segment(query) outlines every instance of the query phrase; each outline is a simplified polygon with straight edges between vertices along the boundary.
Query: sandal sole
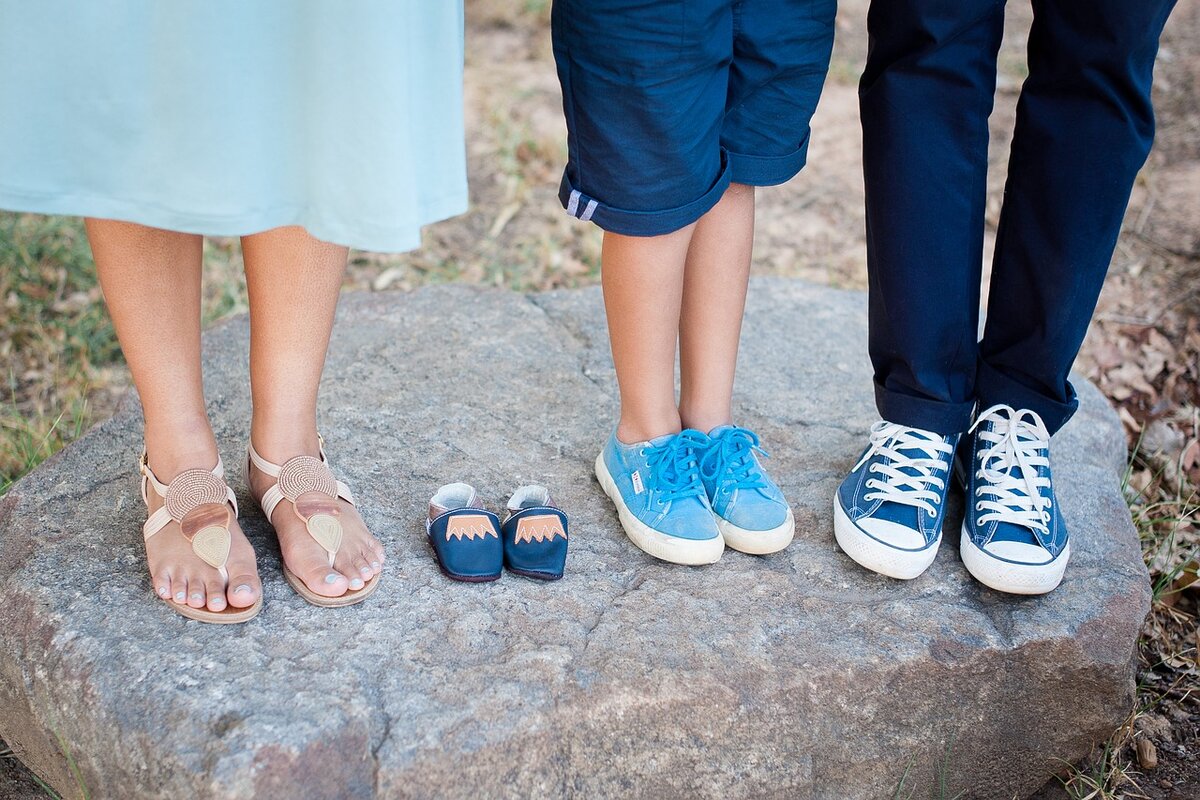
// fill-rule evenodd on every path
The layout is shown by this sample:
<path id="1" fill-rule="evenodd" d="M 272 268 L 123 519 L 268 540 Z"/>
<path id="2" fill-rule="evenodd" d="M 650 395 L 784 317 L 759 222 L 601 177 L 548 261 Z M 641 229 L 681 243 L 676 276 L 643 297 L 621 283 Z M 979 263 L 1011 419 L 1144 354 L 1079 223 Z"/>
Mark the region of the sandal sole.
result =
<path id="1" fill-rule="evenodd" d="M 241 624 L 249 621 L 258 615 L 263 606 L 263 597 L 260 595 L 255 604 L 247 608 L 233 610 L 233 606 L 223 612 L 213 612 L 206 609 L 195 609 L 189 606 L 176 604 L 170 601 L 165 601 L 174 612 L 186 618 L 193 620 L 210 624 Z"/>
<path id="2" fill-rule="evenodd" d="M 365 584 L 363 588 L 358 590 L 350 590 L 338 597 L 326 597 L 313 592 L 284 564 L 282 569 L 285 579 L 294 591 L 310 604 L 321 607 L 330 608 L 344 607 L 360 603 L 377 590 L 382 578 L 382 574 L 375 577 Z"/>

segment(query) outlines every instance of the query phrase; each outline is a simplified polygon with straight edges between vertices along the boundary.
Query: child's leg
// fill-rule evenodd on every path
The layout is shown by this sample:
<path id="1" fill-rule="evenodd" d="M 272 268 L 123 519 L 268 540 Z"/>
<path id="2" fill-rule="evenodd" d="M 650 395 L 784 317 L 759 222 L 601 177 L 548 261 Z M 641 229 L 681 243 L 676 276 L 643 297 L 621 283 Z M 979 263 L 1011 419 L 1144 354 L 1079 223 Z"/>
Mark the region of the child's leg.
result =
<path id="1" fill-rule="evenodd" d="M 727 190 L 718 204 L 697 223 L 687 257 L 679 331 L 681 376 L 679 415 L 682 426 L 706 432 L 732 422 L 731 402 L 736 361 L 750 267 L 753 238 L 755 187 L 734 183 Z"/>
<path id="2" fill-rule="evenodd" d="M 605 233 L 602 260 L 602 283 L 611 344 L 619 388 L 621 408 L 617 434 L 619 440 L 626 443 L 639 442 L 680 431 L 680 415 L 675 401 L 674 368 L 686 262 L 695 224 L 661 236 L 639 237 Z"/>
<path id="3" fill-rule="evenodd" d="M 755 455 L 757 435 L 743 428 L 733 426 L 732 391 L 751 260 L 754 219 L 755 187 L 746 184 L 732 183 L 718 204 L 698 222 L 687 259 L 680 329 L 681 393 L 679 406 L 682 425 L 710 434 L 709 443 L 700 461 L 707 494 L 726 545 L 746 553 L 763 554 L 775 552 L 789 545 L 794 533 L 794 517 L 781 491 L 766 474 Z"/>
<path id="4" fill-rule="evenodd" d="M 257 452 L 269 461 L 280 465 L 297 455 L 319 456 L 316 416 L 317 395 L 347 255 L 346 248 L 317 241 L 301 228 L 289 226 L 242 238 L 251 316 L 251 347 L 250 360 L 253 403 L 252 441 Z M 378 574 L 383 557 L 382 545 L 370 535 L 357 512 L 347 503 L 341 501 L 344 535 L 334 567 L 330 569 L 326 552 L 312 537 L 298 516 L 285 512 L 287 504 L 282 502 L 272 517 L 286 563 L 310 590 L 325 597 L 338 597 Z M 250 480 L 256 497 L 260 497 L 275 480 L 253 468 Z"/>
<path id="5" fill-rule="evenodd" d="M 146 447 L 150 469 L 165 483 L 187 469 L 212 468 L 217 462 L 217 447 L 206 413 L 202 384 L 200 353 L 200 311 L 201 237 L 116 221 L 89 219 L 87 229 L 105 298 L 144 410 Z M 193 606 L 221 612 L 229 604 L 242 609 L 253 605 L 261 591 L 252 548 L 234 522 L 231 526 L 232 542 L 227 567 L 230 578 L 226 586 L 217 571 L 198 559 L 182 535 L 158 534 L 146 542 L 148 561 L 156 594 Z M 160 498 L 150 493 L 151 510 L 163 504 Z"/>

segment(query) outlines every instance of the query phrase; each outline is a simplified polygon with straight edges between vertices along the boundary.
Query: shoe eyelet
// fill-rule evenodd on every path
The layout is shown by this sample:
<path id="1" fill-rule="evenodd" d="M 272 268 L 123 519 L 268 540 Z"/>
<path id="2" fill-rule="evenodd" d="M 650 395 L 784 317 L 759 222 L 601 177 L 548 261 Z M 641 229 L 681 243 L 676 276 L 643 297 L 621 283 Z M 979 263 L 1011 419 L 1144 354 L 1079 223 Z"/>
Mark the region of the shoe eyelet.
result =
<path id="1" fill-rule="evenodd" d="M 983 506 L 982 502 L 977 502 L 975 505 L 975 511 L 979 512 L 983 510 Z"/>
<path id="2" fill-rule="evenodd" d="M 936 518 L 937 514 L 936 510 L 935 509 L 931 509 L 926 512 L 931 519 Z"/>

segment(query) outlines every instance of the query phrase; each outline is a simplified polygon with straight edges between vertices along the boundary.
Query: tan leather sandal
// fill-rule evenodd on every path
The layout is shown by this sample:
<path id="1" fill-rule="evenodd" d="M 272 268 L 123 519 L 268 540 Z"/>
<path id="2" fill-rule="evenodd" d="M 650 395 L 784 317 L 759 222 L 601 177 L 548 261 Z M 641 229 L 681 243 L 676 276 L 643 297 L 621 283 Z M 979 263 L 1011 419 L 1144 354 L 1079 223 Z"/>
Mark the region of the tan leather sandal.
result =
<path id="1" fill-rule="evenodd" d="M 238 513 L 236 498 L 233 491 L 223 480 L 224 471 L 220 458 L 213 470 L 191 469 L 180 473 L 167 486 L 158 480 L 148 465 L 144 451 L 140 463 L 142 497 L 148 508 L 150 488 L 164 500 L 164 504 L 150 515 L 143 527 L 144 538 L 147 542 L 173 521 L 179 524 L 183 536 L 190 542 L 194 554 L 205 563 L 217 570 L 227 586 L 229 578 L 226 567 L 232 540 L 230 526 Z M 170 606 L 184 617 L 210 623 L 229 624 L 245 622 L 256 616 L 262 608 L 263 599 L 261 593 L 255 604 L 247 608 L 237 608 L 231 605 L 219 612 L 172 602 Z"/>
<path id="2" fill-rule="evenodd" d="M 320 458 L 309 456 L 296 456 L 279 466 L 261 457 L 250 443 L 248 453 L 249 461 L 256 469 L 277 481 L 263 495 L 258 503 L 269 522 L 278 505 L 285 500 L 291 504 L 292 512 L 304 523 L 309 534 L 327 552 L 329 566 L 333 567 L 344 536 L 340 517 L 342 513 L 338 500 L 344 500 L 352 506 L 356 505 L 348 487 L 334 476 L 328 465 L 322 442 L 320 448 Z M 283 563 L 283 573 L 290 586 L 309 603 L 324 607 L 343 607 L 361 602 L 378 588 L 381 575 L 376 575 L 361 588 L 336 597 L 327 597 L 314 593 Z"/>

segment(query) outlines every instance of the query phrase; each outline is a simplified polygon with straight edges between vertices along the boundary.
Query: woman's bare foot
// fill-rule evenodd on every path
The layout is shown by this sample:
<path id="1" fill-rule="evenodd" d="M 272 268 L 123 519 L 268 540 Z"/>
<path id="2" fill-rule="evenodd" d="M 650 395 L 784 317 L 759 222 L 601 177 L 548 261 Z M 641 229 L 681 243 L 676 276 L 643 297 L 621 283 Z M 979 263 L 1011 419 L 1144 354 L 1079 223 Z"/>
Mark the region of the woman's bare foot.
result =
<path id="1" fill-rule="evenodd" d="M 217 570 L 199 558 L 175 521 L 171 521 L 160 531 L 146 541 L 147 558 L 155 593 L 163 599 L 184 606 L 216 612 L 223 612 L 229 607 L 240 609 L 252 607 L 259 599 L 262 591 L 253 549 L 231 513 L 229 527 L 231 539 L 226 569 L 229 578 L 227 583 Z M 151 455 L 150 467 L 160 482 L 167 484 L 183 471 L 196 468 L 211 469 L 218 461 L 214 448 L 200 448 L 197 452 L 155 459 L 155 454 Z M 151 489 L 147 492 L 148 510 L 151 515 L 164 504 L 164 499 Z"/>
<path id="2" fill-rule="evenodd" d="M 296 515 L 292 502 L 283 499 L 274 509 L 270 520 L 276 531 L 284 561 L 289 569 L 312 592 L 323 597 L 335 598 L 363 588 L 366 583 L 380 574 L 385 557 L 382 545 L 369 531 L 355 507 L 341 498 L 321 500 L 335 510 L 342 527 L 342 539 L 331 568 L 328 553 L 310 534 L 304 521 Z M 319 445 L 278 445 L 255 441 L 255 450 L 265 459 L 279 466 L 298 455 L 320 457 Z M 263 496 L 278 480 L 251 464 L 249 468 L 249 483 L 254 498 L 261 503 Z"/>

